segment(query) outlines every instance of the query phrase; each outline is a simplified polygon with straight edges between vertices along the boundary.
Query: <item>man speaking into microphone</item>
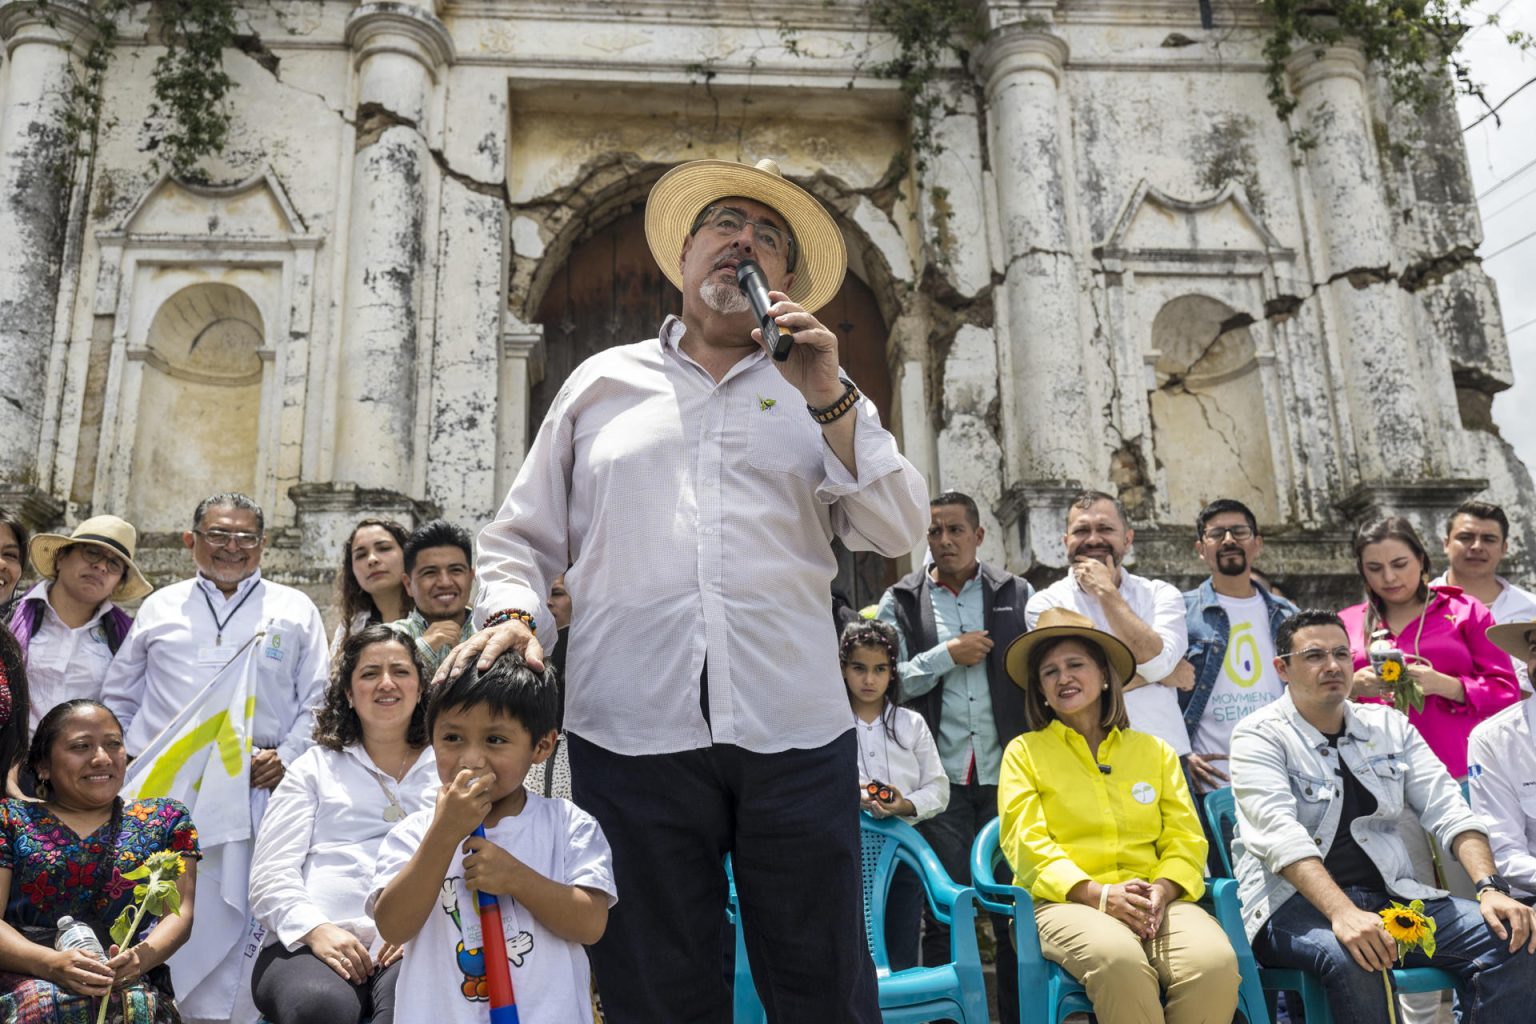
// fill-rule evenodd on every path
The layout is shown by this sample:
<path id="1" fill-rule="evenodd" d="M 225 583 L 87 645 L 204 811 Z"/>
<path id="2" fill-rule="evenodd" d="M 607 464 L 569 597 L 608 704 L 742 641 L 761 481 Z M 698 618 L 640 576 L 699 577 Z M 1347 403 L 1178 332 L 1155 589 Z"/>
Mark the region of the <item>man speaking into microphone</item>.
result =
<path id="1" fill-rule="evenodd" d="M 646 204 L 646 239 L 661 269 L 682 291 L 682 311 L 661 323 L 658 338 L 605 350 L 578 366 L 557 396 L 495 521 L 480 534 L 478 634 L 452 653 L 439 675 L 515 647 L 537 664 L 545 635 L 527 625 L 561 572 L 574 603 L 565 715 L 575 802 L 596 817 L 613 847 L 618 902 L 592 955 L 606 1017 L 614 1024 L 729 1021 L 732 1010 L 721 968 L 726 852 L 731 854 L 754 977 L 771 1021 L 878 1022 L 875 978 L 863 938 L 855 735 L 838 667 L 829 595 L 836 568 L 830 541 L 895 557 L 911 551 L 928 524 L 926 484 L 879 421 L 875 407 L 839 370 L 837 339 L 813 314 L 837 293 L 847 265 L 836 222 L 812 195 L 781 177 L 776 164 L 701 160 L 676 167 L 657 182 Z M 769 339 L 737 275 L 746 260 L 757 263 L 767 290 Z M 780 328 L 790 335 L 786 360 L 769 356 Z"/>

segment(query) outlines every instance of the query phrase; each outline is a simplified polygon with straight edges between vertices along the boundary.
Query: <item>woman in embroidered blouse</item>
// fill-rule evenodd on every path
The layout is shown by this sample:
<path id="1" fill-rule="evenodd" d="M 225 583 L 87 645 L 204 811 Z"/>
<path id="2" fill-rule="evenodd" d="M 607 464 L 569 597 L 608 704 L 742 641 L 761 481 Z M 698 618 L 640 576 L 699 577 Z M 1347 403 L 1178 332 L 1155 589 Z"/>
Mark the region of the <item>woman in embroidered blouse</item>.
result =
<path id="1" fill-rule="evenodd" d="M 1357 534 L 1353 546 L 1359 572 L 1367 588 L 1367 601 L 1339 612 L 1348 633 L 1356 667 L 1353 696 L 1379 702 L 1391 692 L 1371 667 L 1367 649 L 1377 632 L 1408 656 L 1405 674 L 1418 682 L 1425 696 L 1423 711 L 1402 708 L 1453 776 L 1462 779 L 1467 773 L 1467 743 L 1475 725 L 1519 699 L 1519 687 L 1509 658 L 1485 636 L 1494 619 L 1483 605 L 1454 586 L 1430 586 L 1431 570 L 1427 552 L 1411 523 L 1400 517 L 1387 517 L 1366 525 Z"/>
<path id="2" fill-rule="evenodd" d="M 1017 883 L 1031 892 L 1043 954 L 1082 983 L 1102 1024 L 1165 1020 L 1173 1024 L 1228 1024 L 1236 1011 L 1239 981 L 1236 957 L 1220 926 L 1193 902 L 1201 896 L 1207 848 L 1176 753 L 1158 737 L 1130 730 L 1121 687 L 1135 672 L 1135 657 L 1126 645 L 1074 610 L 1052 609 L 1008 648 L 1005 663 L 1010 678 L 1025 691 L 1026 730 L 1005 750 L 998 791 L 1002 850 L 1015 871 Z"/>
<path id="3" fill-rule="evenodd" d="M 186 807 L 174 800 L 119 800 L 126 763 L 120 722 L 97 701 L 80 699 L 61 703 L 42 718 L 27 758 L 39 781 L 40 802 L 13 800 L 0 801 L 0 898 L 5 904 L 4 923 L 0 925 L 0 1019 L 22 1023 L 94 1021 L 100 997 L 112 993 L 107 1019 L 125 1024 L 158 1024 L 177 1020 L 166 960 L 187 940 L 192 922 L 198 837 Z M 186 857 L 186 870 L 178 882 L 181 898 L 180 915 L 147 920 L 125 950 L 112 945 L 108 929 L 132 899 L 135 883 L 124 878 L 153 853 L 176 850 Z M 80 950 L 54 950 L 58 919 L 67 915 L 90 925 L 110 957 L 105 964 Z"/>
<path id="4" fill-rule="evenodd" d="M 250 911 L 277 939 L 258 955 L 251 982 L 255 1006 L 274 1024 L 356 1021 L 371 1017 L 374 1024 L 393 1021 L 394 987 L 402 948 L 382 943 L 364 907 L 379 845 L 395 823 L 432 802 L 437 786 L 436 764 L 426 737 L 421 665 L 412 644 L 385 625 L 369 625 L 346 639 L 315 721 L 316 743 L 291 765 L 268 805 L 253 854 L 250 887 Z"/>

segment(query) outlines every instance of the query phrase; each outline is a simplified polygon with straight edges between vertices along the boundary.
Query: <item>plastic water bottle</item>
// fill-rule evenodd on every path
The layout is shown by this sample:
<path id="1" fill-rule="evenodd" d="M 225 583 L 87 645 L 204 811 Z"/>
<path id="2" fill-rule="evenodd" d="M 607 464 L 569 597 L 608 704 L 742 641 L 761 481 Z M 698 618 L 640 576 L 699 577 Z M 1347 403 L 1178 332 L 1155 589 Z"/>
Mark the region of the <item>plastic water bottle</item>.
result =
<path id="1" fill-rule="evenodd" d="M 104 963 L 108 961 L 105 952 L 93 930 L 85 923 L 66 915 L 59 919 L 55 947 L 59 950 L 79 949 L 93 956 Z"/>

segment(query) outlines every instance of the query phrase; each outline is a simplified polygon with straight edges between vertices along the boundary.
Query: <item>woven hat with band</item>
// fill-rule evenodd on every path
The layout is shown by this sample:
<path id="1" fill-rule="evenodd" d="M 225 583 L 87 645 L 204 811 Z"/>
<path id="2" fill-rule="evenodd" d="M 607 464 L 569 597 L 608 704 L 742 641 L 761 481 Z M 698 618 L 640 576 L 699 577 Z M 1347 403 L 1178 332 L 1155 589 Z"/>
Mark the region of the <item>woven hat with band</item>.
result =
<path id="1" fill-rule="evenodd" d="M 1536 620 L 1521 621 L 1492 626 L 1487 630 L 1486 635 L 1489 640 L 1516 660 L 1523 664 L 1531 660 L 1536 643 Z"/>
<path id="2" fill-rule="evenodd" d="M 124 562 L 126 567 L 122 578 L 109 597 L 115 602 L 133 601 L 150 593 L 154 589 L 134 561 L 137 535 L 133 526 L 115 515 L 101 515 L 82 521 L 69 536 L 45 532 L 34 536 L 29 543 L 29 556 L 39 575 L 49 579 L 57 579 L 57 554 L 68 545 L 87 543 L 112 552 Z"/>
<path id="3" fill-rule="evenodd" d="M 836 296 L 846 271 L 847 259 L 843 237 L 829 213 L 813 195 L 783 177 L 776 162 L 767 158 L 752 166 L 740 162 L 706 159 L 680 164 L 661 177 L 653 188 L 646 203 L 645 226 L 647 241 L 658 266 L 676 287 L 683 289 L 679 255 L 701 210 L 727 196 L 751 199 L 775 210 L 785 221 L 793 235 L 798 256 L 791 286 L 786 291 L 791 300 L 814 312 Z"/>
<path id="4" fill-rule="evenodd" d="M 1099 647 L 1104 653 L 1118 680 L 1122 685 L 1131 680 L 1137 670 L 1134 656 L 1128 647 L 1116 637 L 1095 627 L 1091 619 L 1073 610 L 1058 607 L 1045 610 L 1040 616 L 1034 629 L 1016 638 L 1007 649 L 1005 656 L 1006 671 L 1013 682 L 1026 690 L 1030 684 L 1029 673 L 1030 654 L 1039 643 L 1058 637 L 1074 637 Z"/>

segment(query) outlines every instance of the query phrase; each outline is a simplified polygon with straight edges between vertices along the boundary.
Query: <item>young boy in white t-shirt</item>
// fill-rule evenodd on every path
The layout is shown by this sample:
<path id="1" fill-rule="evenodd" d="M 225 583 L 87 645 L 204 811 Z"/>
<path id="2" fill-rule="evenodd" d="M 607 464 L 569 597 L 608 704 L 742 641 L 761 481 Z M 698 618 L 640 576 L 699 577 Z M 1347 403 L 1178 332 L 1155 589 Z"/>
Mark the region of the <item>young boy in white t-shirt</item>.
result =
<path id="1" fill-rule="evenodd" d="M 592 1022 L 590 975 L 584 945 L 596 942 L 604 932 L 609 908 L 616 902 L 609 845 L 595 820 L 569 801 L 530 794 L 522 784 L 530 765 L 545 761 L 555 744 L 558 696 L 553 678 L 529 670 L 521 656 L 509 650 L 482 674 L 473 666 L 439 686 L 428 704 L 427 725 L 442 782 L 435 808 L 414 813 L 395 826 L 380 847 L 369 907 L 383 941 L 407 945 L 396 987 L 396 1020 L 478 1024 L 489 1020 L 485 956 L 507 956 L 520 1018 L 533 1021 Z M 499 945 L 482 939 L 474 891 L 498 895 L 504 932 Z M 487 838 L 467 837 L 483 823 Z"/>

